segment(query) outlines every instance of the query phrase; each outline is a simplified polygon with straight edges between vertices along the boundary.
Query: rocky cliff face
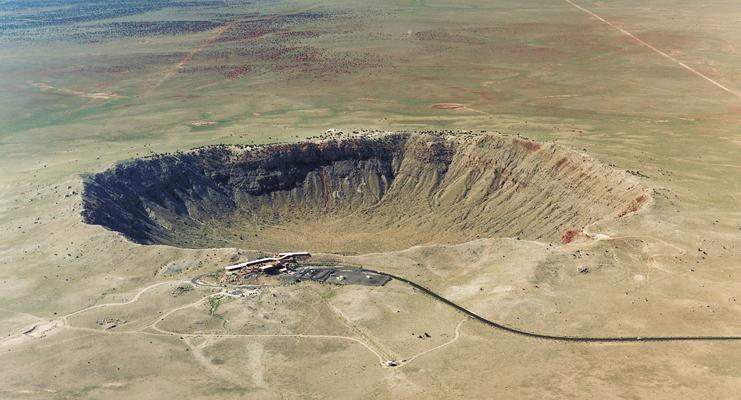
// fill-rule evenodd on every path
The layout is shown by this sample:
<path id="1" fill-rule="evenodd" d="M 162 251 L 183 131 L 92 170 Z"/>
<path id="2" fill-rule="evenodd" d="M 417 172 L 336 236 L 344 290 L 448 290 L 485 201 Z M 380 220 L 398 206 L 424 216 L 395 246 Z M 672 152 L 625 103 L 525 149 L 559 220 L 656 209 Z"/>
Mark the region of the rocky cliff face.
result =
<path id="1" fill-rule="evenodd" d="M 366 251 L 402 248 L 421 243 L 448 243 L 493 236 L 518 236 L 536 240 L 567 241 L 586 224 L 605 218 L 615 218 L 636 210 L 649 199 L 647 193 L 633 178 L 559 146 L 545 145 L 509 137 L 485 135 L 457 135 L 400 133 L 257 147 L 220 146 L 120 163 L 111 169 L 88 177 L 85 182 L 83 220 L 120 232 L 135 243 L 164 244 L 187 247 L 217 247 L 234 246 L 269 250 L 289 247 L 325 251 Z"/>

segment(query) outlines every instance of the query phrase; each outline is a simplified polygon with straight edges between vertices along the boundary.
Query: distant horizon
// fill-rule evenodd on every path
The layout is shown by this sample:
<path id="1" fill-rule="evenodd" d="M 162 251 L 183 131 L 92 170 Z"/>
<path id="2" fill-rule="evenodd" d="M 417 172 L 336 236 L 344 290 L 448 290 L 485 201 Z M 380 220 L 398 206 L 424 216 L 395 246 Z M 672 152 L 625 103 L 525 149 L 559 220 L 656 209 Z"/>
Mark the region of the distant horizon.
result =
<path id="1" fill-rule="evenodd" d="M 28 0 L 0 2 L 0 354 L 0 398 L 17 399 L 402 399 L 503 398 L 723 399 L 738 391 L 737 361 L 741 356 L 741 251 L 741 137 L 741 26 L 739 1 L 704 3 L 676 0 L 384 1 L 333 0 L 321 3 L 283 0 L 177 1 Z"/>

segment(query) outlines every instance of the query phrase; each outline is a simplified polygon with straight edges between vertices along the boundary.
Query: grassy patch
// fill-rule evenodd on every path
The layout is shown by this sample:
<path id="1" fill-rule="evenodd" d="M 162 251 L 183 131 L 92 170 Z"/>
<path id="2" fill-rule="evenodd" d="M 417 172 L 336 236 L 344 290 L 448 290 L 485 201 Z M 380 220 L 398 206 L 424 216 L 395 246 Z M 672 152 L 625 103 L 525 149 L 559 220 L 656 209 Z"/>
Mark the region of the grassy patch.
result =
<path id="1" fill-rule="evenodd" d="M 223 298 L 223 296 L 215 296 L 213 297 L 208 297 L 207 301 L 209 308 L 209 315 L 214 316 L 222 302 Z"/>

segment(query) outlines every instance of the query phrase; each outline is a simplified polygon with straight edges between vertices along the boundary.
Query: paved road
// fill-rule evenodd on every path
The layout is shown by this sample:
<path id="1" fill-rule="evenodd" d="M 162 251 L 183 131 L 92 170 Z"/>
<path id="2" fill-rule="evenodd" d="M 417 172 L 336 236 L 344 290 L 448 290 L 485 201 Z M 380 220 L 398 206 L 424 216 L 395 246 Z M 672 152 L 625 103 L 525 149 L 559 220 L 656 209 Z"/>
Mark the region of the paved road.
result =
<path id="1" fill-rule="evenodd" d="M 407 284 L 412 287 L 435 299 L 452 307 L 473 319 L 492 327 L 498 329 L 518 335 L 537 339 L 568 342 L 678 342 L 701 341 L 741 341 L 741 336 L 612 336 L 584 336 L 550 335 L 527 331 L 507 326 L 485 318 L 441 296 L 429 289 L 407 279 L 391 274 L 380 271 L 368 269 L 361 270 L 382 275 L 383 275 Z"/>

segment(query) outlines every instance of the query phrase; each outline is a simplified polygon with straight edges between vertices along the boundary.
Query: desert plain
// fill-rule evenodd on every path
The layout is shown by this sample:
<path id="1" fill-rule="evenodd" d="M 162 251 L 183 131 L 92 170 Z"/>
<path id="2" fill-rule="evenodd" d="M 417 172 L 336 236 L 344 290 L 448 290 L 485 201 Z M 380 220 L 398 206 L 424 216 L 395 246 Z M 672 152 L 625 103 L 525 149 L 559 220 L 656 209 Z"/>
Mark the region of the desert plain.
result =
<path id="1" fill-rule="evenodd" d="M 732 399 L 741 391 L 741 177 L 741 6 L 735 1 L 635 0 L 429 1 L 222 1 L 194 2 L 134 1 L 112 5 L 102 1 L 0 2 L 0 397 L 11 399 L 324 399 L 504 398 L 509 399 Z M 376 287 L 258 279 L 253 288 L 235 295 L 223 287 L 194 284 L 193 279 L 221 271 L 224 265 L 287 250 L 310 250 L 313 262 L 378 270 L 410 280 L 486 319 L 520 331 L 556 337 L 611 338 L 719 338 L 714 340 L 584 342 L 529 337 L 489 326 L 397 279 Z M 238 164 L 267 150 L 295 154 L 305 169 L 292 184 L 210 203 L 192 178 L 175 180 L 184 165 L 213 179 L 228 164 L 231 179 L 253 171 Z M 139 165 L 150 167 L 134 179 L 124 172 Z M 265 175 L 284 164 L 259 161 Z M 146 199 L 135 210 L 119 199 Z M 119 185 L 91 185 L 97 177 Z M 132 222 L 147 218 L 146 232 Z M 384 145 L 388 137 L 404 142 Z"/>

